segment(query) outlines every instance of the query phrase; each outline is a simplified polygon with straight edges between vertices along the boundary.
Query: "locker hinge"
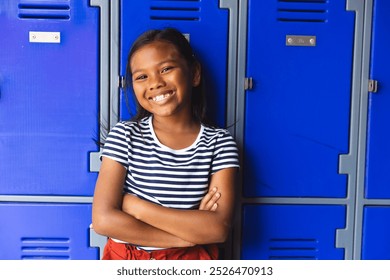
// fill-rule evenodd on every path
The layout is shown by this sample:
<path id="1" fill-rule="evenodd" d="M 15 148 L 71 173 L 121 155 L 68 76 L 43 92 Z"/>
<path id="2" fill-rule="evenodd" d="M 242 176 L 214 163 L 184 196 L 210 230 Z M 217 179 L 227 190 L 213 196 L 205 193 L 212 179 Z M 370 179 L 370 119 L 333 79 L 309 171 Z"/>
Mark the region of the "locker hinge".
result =
<path id="1" fill-rule="evenodd" d="M 253 78 L 251 77 L 246 77 L 244 81 L 244 90 L 249 90 L 253 89 Z"/>
<path id="2" fill-rule="evenodd" d="M 368 83 L 368 91 L 374 93 L 376 93 L 378 90 L 378 81 L 376 80 L 372 80 L 370 79 Z"/>
<path id="3" fill-rule="evenodd" d="M 125 86 L 125 77 L 123 76 L 119 76 L 119 88 L 123 89 Z"/>

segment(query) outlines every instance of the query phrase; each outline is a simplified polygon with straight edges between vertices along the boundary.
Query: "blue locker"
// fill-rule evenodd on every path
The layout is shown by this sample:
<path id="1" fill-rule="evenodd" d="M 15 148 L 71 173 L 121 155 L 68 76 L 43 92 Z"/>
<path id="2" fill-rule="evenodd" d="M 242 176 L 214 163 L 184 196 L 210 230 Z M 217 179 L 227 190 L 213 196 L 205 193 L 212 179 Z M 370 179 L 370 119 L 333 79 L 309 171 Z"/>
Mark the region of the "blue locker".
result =
<path id="1" fill-rule="evenodd" d="M 196 55 L 202 63 L 205 80 L 207 88 L 209 116 L 212 121 L 219 126 L 224 127 L 234 124 L 226 124 L 226 86 L 228 42 L 228 10 L 219 8 L 219 1 L 199 1 L 176 0 L 158 1 L 154 0 L 142 1 L 131 1 L 121 0 L 121 62 L 120 71 L 122 76 L 125 76 L 125 71 L 127 59 L 127 54 L 133 42 L 140 34 L 149 29 L 159 29 L 167 27 L 173 27 L 178 29 L 184 34 L 189 35 L 189 39 Z M 122 90 L 120 98 L 120 118 L 126 120 L 135 114 L 135 106 L 132 91 L 126 92 Z"/>
<path id="2" fill-rule="evenodd" d="M 366 161 L 366 184 L 365 194 L 366 198 L 390 198 L 390 144 L 389 146 L 390 134 L 389 124 L 390 116 L 390 80 L 388 68 L 390 64 L 390 57 L 389 53 L 390 45 L 390 39 L 388 35 L 388 27 L 390 24 L 389 10 L 390 12 L 390 2 L 383 0 L 375 0 L 373 10 L 372 42 L 371 47 L 371 61 L 370 78 L 378 81 L 378 92 L 369 94 L 368 117 L 368 135 Z"/>
<path id="3" fill-rule="evenodd" d="M 253 89 L 246 91 L 244 147 L 244 195 L 248 197 L 346 197 L 347 189 L 347 175 L 338 174 L 339 155 L 348 153 L 349 135 L 354 25 L 354 13 L 346 10 L 346 1 L 326 1 L 322 0 L 306 1 L 265 1 L 249 0 L 248 23 L 247 77 L 253 77 L 254 83 Z"/>
<path id="4" fill-rule="evenodd" d="M 390 259 L 390 244 L 389 240 L 390 232 L 390 226 L 388 222 L 387 222 L 390 218 L 390 206 L 366 206 L 364 209 L 364 218 L 362 230 L 363 230 L 362 247 L 362 254 L 361 258 L 368 260 L 386 260 Z"/>
<path id="5" fill-rule="evenodd" d="M 325 259 L 344 259 L 344 250 L 335 248 L 336 240 L 336 229 L 345 228 L 346 210 L 344 206 L 336 205 L 245 205 L 243 208 L 243 224 L 242 247 L 241 259 L 299 260 Z"/>
<path id="6" fill-rule="evenodd" d="M 99 45 L 99 10 L 89 6 L 89 1 L 69 0 L 17 0 L 0 2 L 0 29 L 2 36 L 0 52 L 0 195 L 78 195 L 85 196 L 92 195 L 97 173 L 89 173 L 89 152 L 98 150 L 96 143 L 99 133 L 98 97 Z"/>
<path id="7" fill-rule="evenodd" d="M 76 259 L 80 260 L 85 259 L 99 259 L 99 253 L 98 248 L 89 248 L 89 227 L 91 220 L 90 214 L 92 206 L 88 204 L 28 203 L 0 203 L 0 222 L 2 226 L 0 229 L 0 259 L 17 260 L 22 259 L 26 260 L 33 259 L 57 259 L 61 260 Z"/>

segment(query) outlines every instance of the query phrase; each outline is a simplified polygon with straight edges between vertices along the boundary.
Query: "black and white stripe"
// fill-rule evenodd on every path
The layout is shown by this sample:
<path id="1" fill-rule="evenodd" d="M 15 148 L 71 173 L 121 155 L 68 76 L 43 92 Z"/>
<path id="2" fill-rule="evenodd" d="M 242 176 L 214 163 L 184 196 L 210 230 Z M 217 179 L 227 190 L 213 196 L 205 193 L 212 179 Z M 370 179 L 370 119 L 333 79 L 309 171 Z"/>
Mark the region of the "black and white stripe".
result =
<path id="1" fill-rule="evenodd" d="M 195 142 L 189 147 L 179 150 L 174 150 L 160 143 L 154 133 L 151 121 L 152 117 L 142 119 L 139 123 L 133 122 L 120 122 L 112 129 L 107 138 L 102 155 L 110 158 L 122 164 L 127 170 L 127 174 L 124 191 L 134 194 L 147 200 L 168 207 L 180 209 L 193 209 L 198 207 L 201 200 L 208 190 L 209 177 L 221 169 L 239 166 L 237 147 L 233 139 L 227 130 L 223 129 L 201 126 L 201 130 Z"/>

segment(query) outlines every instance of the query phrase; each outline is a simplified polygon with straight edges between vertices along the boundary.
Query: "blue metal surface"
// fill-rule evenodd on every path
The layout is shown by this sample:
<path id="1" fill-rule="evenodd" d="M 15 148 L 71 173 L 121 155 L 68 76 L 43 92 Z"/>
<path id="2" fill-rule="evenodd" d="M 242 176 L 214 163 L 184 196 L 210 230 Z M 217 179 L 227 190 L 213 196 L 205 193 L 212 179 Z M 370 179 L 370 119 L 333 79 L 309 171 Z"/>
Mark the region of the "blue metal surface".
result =
<path id="1" fill-rule="evenodd" d="M 98 9 L 89 7 L 89 1 L 64 0 L 60 1 L 47 1 L 17 0 L 0 2 L 0 31 L 2 35 L 0 53 L 0 195 L 92 195 L 97 173 L 88 173 L 89 152 L 99 150 L 94 140 L 99 133 L 98 96 L 98 73 L 99 69 L 98 56 Z M 60 32 L 60 43 L 34 43 L 29 41 L 29 31 L 40 32 Z"/>
<path id="2" fill-rule="evenodd" d="M 248 205 L 243 207 L 243 225 L 242 248 L 241 259 L 299 260 L 324 259 L 344 259 L 344 250 L 335 248 L 336 229 L 345 228 L 346 211 L 344 206 L 332 205 L 334 206 L 316 205 Z"/>
<path id="3" fill-rule="evenodd" d="M 364 216 L 362 238 L 363 236 L 362 245 L 362 254 L 361 258 L 367 260 L 386 260 L 390 259 L 390 244 L 389 240 L 390 232 L 390 227 L 388 221 L 390 217 L 390 207 L 378 206 L 369 206 L 364 208 Z"/>
<path id="4" fill-rule="evenodd" d="M 346 11 L 346 1 L 260 1 L 250 0 L 249 7 L 247 76 L 254 78 L 254 89 L 246 92 L 246 110 L 244 144 L 244 196 L 288 197 L 346 197 L 347 176 L 338 174 L 339 155 L 348 153 L 351 80 L 354 26 L 354 13 Z M 286 35 L 316 36 L 316 46 L 286 46 Z"/>
<path id="5" fill-rule="evenodd" d="M 389 73 L 390 57 L 389 53 L 390 45 L 390 39 L 388 35 L 388 28 L 390 25 L 390 19 L 389 15 L 390 7 L 390 2 L 383 0 L 374 0 L 374 7 L 372 37 L 371 71 L 370 75 L 371 79 L 377 80 L 379 84 L 378 92 L 369 94 L 368 135 L 366 171 L 366 198 L 390 198 L 390 144 L 390 131 L 389 127 L 390 113 L 390 80 Z"/>
<path id="6" fill-rule="evenodd" d="M 35 259 L 46 259 L 44 260 L 57 259 L 63 260 L 72 259 L 99 259 L 99 253 L 98 248 L 89 248 L 89 226 L 91 222 L 91 204 L 83 204 L 23 203 L 0 203 L 0 222 L 2 226 L 0 230 L 0 259 L 4 260 Z"/>
<path id="7" fill-rule="evenodd" d="M 192 1 L 177 0 L 157 1 L 153 0 L 141 1 L 131 1 L 121 0 L 121 75 L 125 76 L 125 70 L 127 59 L 127 54 L 133 42 L 140 34 L 149 29 L 159 29 L 167 27 L 173 27 L 190 36 L 190 42 L 196 55 L 202 63 L 207 90 L 209 118 L 215 123 L 220 126 L 225 127 L 233 124 L 226 124 L 226 85 L 228 41 L 228 11 L 225 9 L 220 9 L 218 5 L 220 1 L 202 1 L 198 0 Z M 120 119 L 128 119 L 135 114 L 135 109 L 132 91 L 126 92 L 121 92 Z"/>

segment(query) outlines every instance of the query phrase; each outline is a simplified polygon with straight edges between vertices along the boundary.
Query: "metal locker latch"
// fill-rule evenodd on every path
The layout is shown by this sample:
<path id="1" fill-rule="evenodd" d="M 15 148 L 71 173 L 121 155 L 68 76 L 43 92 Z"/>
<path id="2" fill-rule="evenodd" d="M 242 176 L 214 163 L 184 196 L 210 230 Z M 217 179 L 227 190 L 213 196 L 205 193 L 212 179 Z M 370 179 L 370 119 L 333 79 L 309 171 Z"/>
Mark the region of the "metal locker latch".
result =
<path id="1" fill-rule="evenodd" d="M 249 90 L 253 89 L 253 78 L 251 77 L 247 77 L 246 79 L 245 77 L 244 86 L 244 90 Z"/>
<path id="2" fill-rule="evenodd" d="M 124 89 L 126 85 L 126 81 L 124 76 L 119 76 L 119 88 Z"/>
<path id="3" fill-rule="evenodd" d="M 378 81 L 376 80 L 369 80 L 368 85 L 368 91 L 374 93 L 376 93 L 378 90 Z"/>

